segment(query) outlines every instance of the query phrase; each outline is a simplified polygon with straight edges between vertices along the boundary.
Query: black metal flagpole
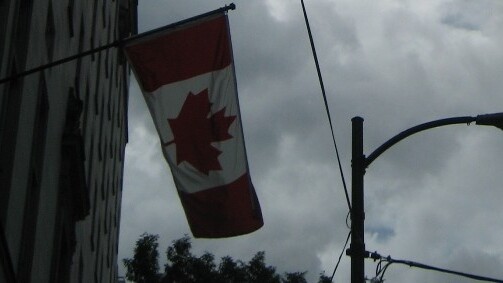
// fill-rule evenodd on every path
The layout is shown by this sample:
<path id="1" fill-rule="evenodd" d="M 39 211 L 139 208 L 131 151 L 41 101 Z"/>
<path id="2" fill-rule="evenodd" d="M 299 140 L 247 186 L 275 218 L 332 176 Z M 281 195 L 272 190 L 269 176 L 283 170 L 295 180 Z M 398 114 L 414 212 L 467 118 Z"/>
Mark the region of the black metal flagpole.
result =
<path id="1" fill-rule="evenodd" d="M 159 32 L 160 32 L 175 28 L 184 24 L 204 18 L 213 15 L 225 12 L 229 10 L 235 10 L 236 6 L 233 2 L 230 4 L 215 10 L 205 13 L 189 18 L 155 29 L 136 35 L 122 40 L 121 43 L 123 46 L 129 42 L 143 38 Z"/>
<path id="2" fill-rule="evenodd" d="M 49 63 L 15 74 L 0 80 L 0 84 L 8 82 L 40 71 L 46 69 L 62 64 L 66 63 L 73 60 L 89 55 L 105 50 L 110 48 L 119 46 L 120 40 L 118 40 L 113 42 L 81 53 Z"/>
<path id="3" fill-rule="evenodd" d="M 228 11 L 229 10 L 235 10 L 236 6 L 233 2 L 230 4 L 215 10 L 205 13 L 177 22 L 152 30 L 139 34 L 123 39 L 119 39 L 108 44 L 95 48 L 49 63 L 40 66 L 0 79 L 0 85 L 10 81 L 15 80 L 40 71 L 62 64 L 72 61 L 76 59 L 96 53 L 114 47 L 123 47 L 126 43 L 163 31 L 168 30 L 187 23 L 193 21 L 216 14 Z"/>

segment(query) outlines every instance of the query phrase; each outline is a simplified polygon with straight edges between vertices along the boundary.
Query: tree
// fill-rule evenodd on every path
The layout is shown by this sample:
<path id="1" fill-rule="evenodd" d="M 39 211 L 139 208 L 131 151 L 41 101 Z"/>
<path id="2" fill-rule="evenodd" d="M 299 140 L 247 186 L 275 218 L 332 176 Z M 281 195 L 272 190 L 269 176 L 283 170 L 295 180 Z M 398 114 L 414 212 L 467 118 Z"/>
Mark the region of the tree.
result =
<path id="1" fill-rule="evenodd" d="M 277 275 L 274 267 L 265 265 L 265 251 L 258 251 L 255 255 L 250 261 L 246 267 L 248 275 L 248 282 L 252 282 L 275 283 L 281 283 L 281 276 Z"/>
<path id="2" fill-rule="evenodd" d="M 323 271 L 322 273 L 320 273 L 319 279 L 318 283 L 332 283 L 332 281 L 331 277 L 328 276 L 327 277 Z"/>
<path id="3" fill-rule="evenodd" d="M 190 238 L 186 235 L 184 237 L 174 241 L 172 245 L 168 248 L 166 253 L 168 262 L 165 266 L 165 275 L 162 282 L 185 282 L 187 283 L 206 282 L 210 283 L 215 282 L 219 282 L 219 275 L 214 262 L 214 256 L 207 252 L 200 257 L 194 256 L 191 252 L 191 243 Z"/>
<path id="4" fill-rule="evenodd" d="M 144 232 L 136 242 L 136 246 L 134 252 L 134 256 L 132 259 L 128 258 L 122 260 L 127 270 L 126 275 L 126 279 L 139 283 L 150 283 L 159 281 L 159 277 L 158 273 L 159 269 L 158 258 L 158 235 L 152 235 Z"/>
<path id="5" fill-rule="evenodd" d="M 144 233 L 136 243 L 135 254 L 133 259 L 124 259 L 123 262 L 127 269 L 126 279 L 139 283 L 147 282 L 152 283 L 232 283 L 236 282 L 249 283 L 307 283 L 305 277 L 306 271 L 302 272 L 285 273 L 284 275 L 277 274 L 275 267 L 266 265 L 265 260 L 265 251 L 258 251 L 248 263 L 239 260 L 235 261 L 229 256 L 222 257 L 220 263 L 216 264 L 215 259 L 213 254 L 206 252 L 199 257 L 192 254 L 191 250 L 192 244 L 190 239 L 187 235 L 172 242 L 172 245 L 167 248 L 166 253 L 168 262 L 165 266 L 165 273 L 161 276 L 157 274 L 159 269 L 158 261 L 157 243 L 158 235 L 152 235 Z M 320 274 L 319 283 L 325 283 L 332 282 L 324 274 Z"/>
<path id="6" fill-rule="evenodd" d="M 245 265 L 240 261 L 235 262 L 230 256 L 226 256 L 221 259 L 219 266 L 220 279 L 223 283 L 242 282 L 246 282 L 248 277 L 247 271 L 245 269 Z"/>
<path id="7" fill-rule="evenodd" d="M 285 279 L 282 279 L 282 282 L 285 283 L 307 283 L 307 282 L 305 278 L 305 274 L 308 272 L 295 272 L 293 273 L 285 273 Z"/>

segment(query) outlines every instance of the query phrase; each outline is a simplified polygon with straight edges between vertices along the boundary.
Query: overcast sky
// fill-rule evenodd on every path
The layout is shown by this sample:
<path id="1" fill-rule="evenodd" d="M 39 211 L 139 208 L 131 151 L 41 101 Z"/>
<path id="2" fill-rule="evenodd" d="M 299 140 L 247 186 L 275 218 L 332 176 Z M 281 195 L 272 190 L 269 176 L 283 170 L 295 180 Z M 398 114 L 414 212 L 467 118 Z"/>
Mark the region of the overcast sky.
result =
<path id="1" fill-rule="evenodd" d="M 351 117 L 364 117 L 364 146 L 367 155 L 384 142 L 401 131 L 421 123 L 443 118 L 499 112 L 503 112 L 503 0 L 305 0 L 326 89 L 344 172 L 349 190 L 351 185 Z M 267 263 L 277 267 L 279 272 L 308 271 L 307 280 L 315 283 L 321 271 L 331 274 L 349 231 L 345 221 L 348 210 L 326 114 L 299 0 L 234 0 L 237 9 L 229 13 L 243 126 L 251 174 L 262 208 L 265 226 L 250 235 L 218 240 L 193 239 L 194 253 L 211 252 L 218 258 L 227 255 L 247 262 L 258 251 L 265 250 Z M 503 279 L 503 175 L 500 168 L 503 157 L 503 132 L 495 127 L 458 125 L 430 130 L 407 138 L 376 159 L 368 169 L 365 177 L 366 243 L 367 250 L 445 268 Z M 136 82 L 132 79 L 129 102 L 129 142 L 126 149 L 119 258 L 131 257 L 134 244 L 143 231 L 159 235 L 161 261 L 165 263 L 165 249 L 175 240 L 190 232 L 153 124 Z M 183 0 L 139 1 L 139 32 L 152 29 L 221 7 L 231 2 Z M 463 278 L 393 264 L 386 273 L 386 282 L 474 282 Z M 334 282 L 350 282 L 350 258 L 344 255 Z M 366 259 L 366 275 L 370 278 L 375 275 L 376 262 Z M 120 262 L 119 275 L 126 272 Z"/>

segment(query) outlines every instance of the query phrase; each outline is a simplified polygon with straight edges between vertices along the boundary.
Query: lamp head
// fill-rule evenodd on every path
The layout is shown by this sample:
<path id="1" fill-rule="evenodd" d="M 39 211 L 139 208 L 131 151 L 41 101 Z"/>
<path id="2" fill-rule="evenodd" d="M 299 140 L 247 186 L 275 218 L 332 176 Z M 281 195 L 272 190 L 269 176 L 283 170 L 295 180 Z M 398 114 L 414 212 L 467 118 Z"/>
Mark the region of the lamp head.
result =
<path id="1" fill-rule="evenodd" d="M 476 124 L 479 125 L 485 125 L 494 126 L 502 130 L 503 130 L 503 111 L 499 113 L 488 114 L 478 115 L 476 118 Z"/>

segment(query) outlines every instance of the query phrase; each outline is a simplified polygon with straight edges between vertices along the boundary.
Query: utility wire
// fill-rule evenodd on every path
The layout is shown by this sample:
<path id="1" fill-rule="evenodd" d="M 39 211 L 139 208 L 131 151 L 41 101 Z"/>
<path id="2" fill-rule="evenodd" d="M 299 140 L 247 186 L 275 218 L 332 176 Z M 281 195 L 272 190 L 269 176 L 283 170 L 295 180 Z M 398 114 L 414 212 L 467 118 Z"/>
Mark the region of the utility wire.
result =
<path id="1" fill-rule="evenodd" d="M 416 262 L 407 260 L 394 259 L 389 256 L 385 258 L 376 252 L 372 252 L 374 253 L 370 253 L 370 258 L 375 260 L 379 259 L 383 262 L 389 262 L 382 271 L 381 278 L 381 283 L 384 273 L 389 266 L 394 263 L 406 265 L 410 267 L 414 267 L 429 270 L 435 271 L 443 273 L 451 274 L 468 278 L 480 281 L 490 282 L 503 283 L 503 279 L 496 279 L 484 276 L 481 276 L 468 273 L 451 270 L 437 267 Z"/>
<path id="2" fill-rule="evenodd" d="M 333 279 L 341 261 L 342 255 L 343 255 L 350 238 L 351 234 L 351 232 L 350 230 L 347 237 L 343 248 L 340 254 L 336 265 L 331 276 L 330 281 L 333 282 Z"/>
<path id="3" fill-rule="evenodd" d="M 321 72 L 318 60 L 314 42 L 312 34 L 309 23 L 308 17 L 305 6 L 303 0 L 301 0 L 301 3 L 306 26 L 308 33 L 311 47 L 319 81 L 321 89 L 326 111 L 330 127 L 333 142 L 336 154 L 337 160 L 342 182 L 349 211 L 351 211 L 351 205 L 343 171 L 340 157 L 335 137 L 333 125 L 329 108 L 325 89 Z M 333 282 L 333 279 L 338 268 L 343 255 L 350 238 L 351 232 L 350 230 L 347 237 L 343 248 L 340 254 L 336 265 L 331 276 L 330 281 Z M 347 225 L 347 218 L 346 223 Z"/>
<path id="4" fill-rule="evenodd" d="M 334 145 L 336 153 L 339 169 L 342 181 L 349 210 L 351 210 L 351 205 L 347 188 L 343 172 L 338 149 L 335 137 L 333 124 L 332 121 L 328 104 L 325 90 L 321 72 L 317 56 L 313 38 L 311 31 L 307 14 L 303 0 L 301 0 L 302 7 L 306 25 L 310 41 L 310 43 L 315 63 L 317 71 L 319 81 L 323 97 L 327 115 L 331 131 L 332 138 Z"/>

